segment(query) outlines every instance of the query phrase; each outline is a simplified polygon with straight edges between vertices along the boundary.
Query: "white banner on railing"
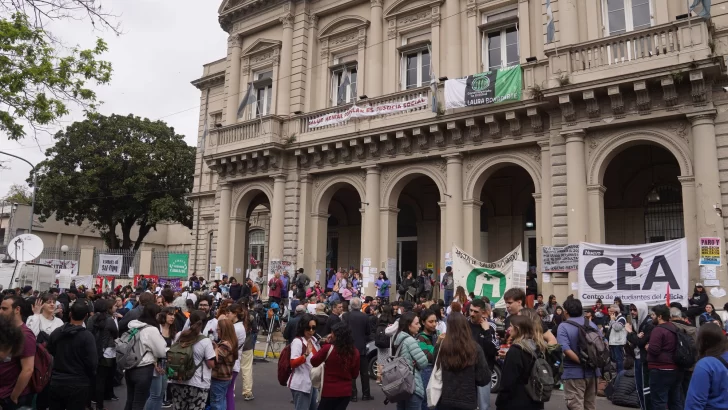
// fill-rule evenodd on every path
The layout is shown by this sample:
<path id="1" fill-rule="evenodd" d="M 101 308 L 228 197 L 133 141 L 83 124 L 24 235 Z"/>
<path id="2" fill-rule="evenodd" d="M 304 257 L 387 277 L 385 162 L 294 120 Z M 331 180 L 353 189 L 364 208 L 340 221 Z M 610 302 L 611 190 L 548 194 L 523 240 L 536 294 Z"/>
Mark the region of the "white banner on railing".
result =
<path id="1" fill-rule="evenodd" d="M 369 105 L 363 106 L 357 106 L 355 105 L 344 111 L 322 115 L 308 120 L 308 128 L 314 128 L 342 123 L 354 118 L 368 117 L 389 114 L 427 106 L 428 98 L 424 95 L 410 100 L 398 102 L 377 104 L 373 106 Z"/>

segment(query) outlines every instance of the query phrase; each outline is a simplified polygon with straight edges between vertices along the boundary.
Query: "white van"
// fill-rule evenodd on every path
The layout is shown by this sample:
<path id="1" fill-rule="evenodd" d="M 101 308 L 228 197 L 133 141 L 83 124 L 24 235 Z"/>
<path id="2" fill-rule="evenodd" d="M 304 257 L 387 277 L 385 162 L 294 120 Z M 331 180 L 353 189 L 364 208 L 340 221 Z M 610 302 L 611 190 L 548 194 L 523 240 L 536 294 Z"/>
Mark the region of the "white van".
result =
<path id="1" fill-rule="evenodd" d="M 17 287 L 22 288 L 27 285 L 31 286 L 33 290 L 46 291 L 55 285 L 55 272 L 52 266 L 44 264 L 28 262 L 22 262 L 18 263 L 17 270 L 15 270 L 16 266 L 15 262 L 10 263 L 0 263 L 0 285 L 2 289 L 15 288 Z M 14 270 L 15 272 L 12 284 L 10 283 Z"/>

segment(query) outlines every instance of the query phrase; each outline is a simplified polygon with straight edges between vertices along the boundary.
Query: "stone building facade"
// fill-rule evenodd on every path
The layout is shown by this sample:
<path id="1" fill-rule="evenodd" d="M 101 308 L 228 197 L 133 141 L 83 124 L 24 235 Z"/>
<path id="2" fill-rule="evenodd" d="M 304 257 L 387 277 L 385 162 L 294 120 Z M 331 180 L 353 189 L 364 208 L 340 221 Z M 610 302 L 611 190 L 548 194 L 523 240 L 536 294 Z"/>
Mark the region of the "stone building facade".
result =
<path id="1" fill-rule="evenodd" d="M 581 242 L 635 244 L 687 237 L 691 280 L 698 279 L 698 237 L 725 237 L 727 211 L 723 202 L 728 186 L 728 112 L 724 55 L 728 50 L 728 0 L 713 0 L 711 19 L 687 18 L 685 0 L 551 1 L 551 11 L 544 0 L 299 0 L 225 0 L 218 10 L 221 27 L 230 35 L 226 57 L 203 66 L 203 75 L 192 83 L 201 90 L 198 153 L 194 192 L 195 218 L 191 256 L 197 275 L 219 266 L 223 272 L 245 271 L 249 258 L 252 211 L 269 210 L 270 222 L 266 231 L 266 260 L 283 260 L 312 274 L 330 267 L 364 266 L 389 272 L 427 268 L 442 270 L 453 243 L 482 260 L 495 260 L 522 243 L 526 260 L 538 266 L 540 245 L 563 245 Z M 444 110 L 444 83 L 430 78 L 454 78 L 520 63 L 523 77 L 523 97 L 521 101 Z M 427 106 L 317 127 L 310 120 L 347 110 L 355 101 L 358 106 L 407 101 L 426 96 Z M 542 284 L 542 292 L 564 299 L 577 275 L 563 273 Z M 237 110 L 251 83 L 254 102 Z M 551 18 L 555 29 L 554 41 L 546 39 Z M 717 269 L 720 281 L 728 281 L 726 268 Z M 348 76 L 352 84 L 340 92 L 340 84 Z"/>

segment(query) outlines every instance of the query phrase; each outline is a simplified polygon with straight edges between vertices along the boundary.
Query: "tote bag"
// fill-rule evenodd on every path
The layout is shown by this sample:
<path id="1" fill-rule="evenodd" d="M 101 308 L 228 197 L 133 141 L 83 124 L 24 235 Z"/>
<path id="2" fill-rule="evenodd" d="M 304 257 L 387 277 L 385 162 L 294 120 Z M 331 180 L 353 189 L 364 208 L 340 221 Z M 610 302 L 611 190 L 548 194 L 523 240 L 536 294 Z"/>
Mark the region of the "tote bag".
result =
<path id="1" fill-rule="evenodd" d="M 311 379 L 312 387 L 317 389 L 318 393 L 318 397 L 317 400 L 320 400 L 323 386 L 324 376 L 324 369 L 325 363 L 328 358 L 334 349 L 333 344 L 327 353 L 323 363 L 317 367 L 312 367 L 310 374 Z"/>
<path id="2" fill-rule="evenodd" d="M 439 351 L 435 359 L 435 364 L 429 380 L 426 392 L 427 400 L 428 407 L 435 407 L 441 398 L 443 386 L 442 371 L 441 365 L 438 363 Z"/>

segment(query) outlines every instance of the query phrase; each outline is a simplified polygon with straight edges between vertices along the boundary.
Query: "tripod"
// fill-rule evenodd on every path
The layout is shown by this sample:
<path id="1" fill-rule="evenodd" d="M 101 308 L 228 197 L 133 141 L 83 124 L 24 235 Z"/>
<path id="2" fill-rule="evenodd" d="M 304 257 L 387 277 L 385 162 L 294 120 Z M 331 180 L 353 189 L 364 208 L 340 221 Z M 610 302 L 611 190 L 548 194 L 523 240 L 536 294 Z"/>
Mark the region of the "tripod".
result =
<path id="1" fill-rule="evenodd" d="M 268 362 L 267 355 L 269 351 L 274 352 L 273 343 L 273 333 L 276 326 L 276 321 L 280 329 L 281 325 L 280 318 L 278 313 L 278 309 L 273 309 L 274 313 L 273 317 L 270 321 L 268 328 L 268 332 L 266 341 L 266 345 L 263 357 L 260 361 L 264 362 Z"/>

